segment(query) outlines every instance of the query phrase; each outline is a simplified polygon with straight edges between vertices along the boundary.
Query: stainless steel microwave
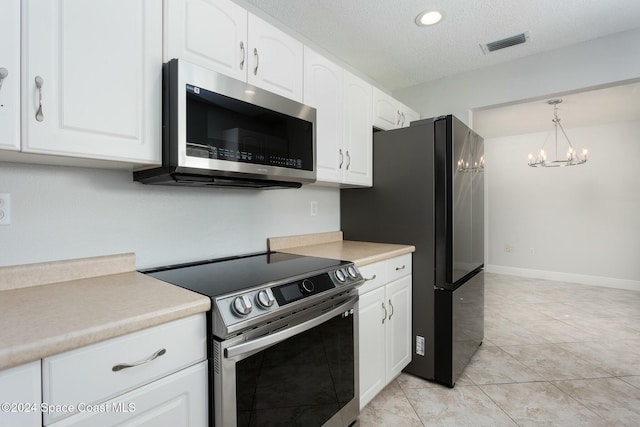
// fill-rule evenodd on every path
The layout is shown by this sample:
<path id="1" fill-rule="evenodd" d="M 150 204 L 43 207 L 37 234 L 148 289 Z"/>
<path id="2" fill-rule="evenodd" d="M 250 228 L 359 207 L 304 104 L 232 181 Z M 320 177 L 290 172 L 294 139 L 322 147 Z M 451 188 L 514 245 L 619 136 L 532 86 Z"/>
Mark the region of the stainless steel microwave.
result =
<path id="1" fill-rule="evenodd" d="M 134 171 L 134 180 L 149 184 L 255 188 L 296 188 L 316 180 L 316 109 L 229 77 L 174 58 L 163 66 L 163 121 L 162 166 Z"/>

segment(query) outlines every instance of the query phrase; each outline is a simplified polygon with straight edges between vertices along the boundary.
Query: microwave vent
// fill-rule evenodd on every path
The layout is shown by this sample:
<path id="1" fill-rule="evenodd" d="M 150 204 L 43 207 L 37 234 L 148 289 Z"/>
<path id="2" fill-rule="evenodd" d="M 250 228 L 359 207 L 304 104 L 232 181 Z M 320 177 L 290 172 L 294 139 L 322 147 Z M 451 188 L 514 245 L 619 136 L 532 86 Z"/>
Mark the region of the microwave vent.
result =
<path id="1" fill-rule="evenodd" d="M 486 54 L 509 47 L 525 43 L 529 40 L 529 32 L 519 34 L 499 40 L 479 45 L 485 54 Z"/>

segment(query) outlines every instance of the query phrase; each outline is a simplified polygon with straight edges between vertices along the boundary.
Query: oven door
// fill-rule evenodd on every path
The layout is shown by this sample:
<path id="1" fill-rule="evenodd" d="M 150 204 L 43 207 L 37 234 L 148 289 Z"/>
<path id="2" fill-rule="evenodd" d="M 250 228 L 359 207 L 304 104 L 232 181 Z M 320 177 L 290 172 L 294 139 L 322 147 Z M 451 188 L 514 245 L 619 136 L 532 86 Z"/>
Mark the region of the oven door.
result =
<path id="1" fill-rule="evenodd" d="M 326 302 L 303 312 L 304 316 L 277 321 L 244 335 L 222 341 L 212 340 L 212 370 L 215 426 L 336 426 L 345 427 L 353 424 L 357 419 L 359 410 L 357 330 L 357 296 L 350 296 L 344 300 Z"/>

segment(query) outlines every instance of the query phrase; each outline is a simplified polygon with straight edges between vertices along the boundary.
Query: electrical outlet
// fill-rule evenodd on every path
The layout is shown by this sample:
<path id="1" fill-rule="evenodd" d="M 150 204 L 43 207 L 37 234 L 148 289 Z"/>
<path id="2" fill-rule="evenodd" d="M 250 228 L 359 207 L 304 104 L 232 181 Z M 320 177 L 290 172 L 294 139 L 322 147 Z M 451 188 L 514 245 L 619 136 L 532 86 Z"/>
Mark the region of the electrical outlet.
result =
<path id="1" fill-rule="evenodd" d="M 310 216 L 317 216 L 318 210 L 318 205 L 317 201 L 310 201 Z"/>
<path id="2" fill-rule="evenodd" d="M 11 198 L 9 193 L 0 193 L 0 225 L 11 225 Z"/>

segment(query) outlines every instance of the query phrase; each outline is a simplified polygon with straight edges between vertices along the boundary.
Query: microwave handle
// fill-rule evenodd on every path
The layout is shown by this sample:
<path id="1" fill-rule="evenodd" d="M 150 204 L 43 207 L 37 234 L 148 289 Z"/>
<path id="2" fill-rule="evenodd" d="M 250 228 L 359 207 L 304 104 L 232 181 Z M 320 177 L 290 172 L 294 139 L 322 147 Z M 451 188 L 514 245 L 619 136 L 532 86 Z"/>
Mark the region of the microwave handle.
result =
<path id="1" fill-rule="evenodd" d="M 344 303 L 321 315 L 313 318 L 307 321 L 289 328 L 285 329 L 273 334 L 268 335 L 233 346 L 225 350 L 225 358 L 231 358 L 249 352 L 267 347 L 283 341 L 293 336 L 306 331 L 321 324 L 339 314 L 353 308 L 353 305 L 359 298 L 356 296 L 349 299 Z"/>

